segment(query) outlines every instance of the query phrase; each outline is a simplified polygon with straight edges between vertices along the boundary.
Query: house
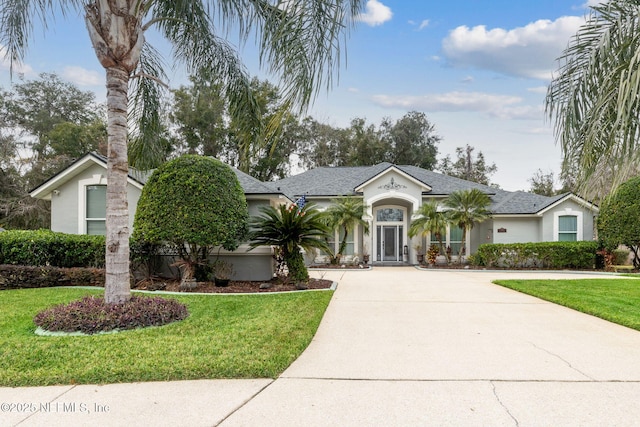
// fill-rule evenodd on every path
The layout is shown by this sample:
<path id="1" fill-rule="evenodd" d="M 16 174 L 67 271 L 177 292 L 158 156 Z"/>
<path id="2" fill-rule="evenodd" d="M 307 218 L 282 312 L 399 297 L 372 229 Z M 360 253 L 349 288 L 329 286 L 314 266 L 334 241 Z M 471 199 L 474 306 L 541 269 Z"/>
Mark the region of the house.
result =
<path id="1" fill-rule="evenodd" d="M 30 192 L 31 196 L 40 199 L 51 201 L 51 227 L 53 231 L 75 234 L 104 234 L 106 218 L 106 181 L 107 161 L 106 157 L 90 152 Z M 257 248 L 250 252 L 248 245 L 242 245 L 234 252 L 220 251 L 220 257 L 233 263 L 235 273 L 234 278 L 238 280 L 269 280 L 273 275 L 273 261 L 271 248 Z M 289 201 L 284 194 L 238 170 L 234 170 L 244 191 L 250 215 L 258 215 L 260 206 L 277 205 Z M 152 172 L 143 172 L 130 168 L 127 187 L 129 215 L 129 226 L 132 230 L 137 203 L 141 195 L 142 189 Z"/>
<path id="2" fill-rule="evenodd" d="M 342 196 L 361 197 L 368 209 L 364 218 L 369 223 L 369 234 L 364 234 L 361 226 L 348 235 L 346 260 L 361 260 L 363 254 L 368 254 L 373 264 L 417 263 L 417 245 L 425 248 L 434 242 L 433 236 L 416 236 L 411 240 L 407 234 L 411 220 L 422 204 L 433 199 L 441 201 L 454 191 L 476 188 L 490 196 L 492 218 L 475 226 L 466 236 L 466 246 L 473 254 L 480 244 L 574 240 L 592 240 L 598 207 L 571 193 L 550 197 L 519 191 L 506 191 L 448 176 L 413 166 L 402 166 L 382 163 L 373 166 L 349 167 L 321 167 L 274 182 L 261 182 L 240 171 L 235 170 L 247 198 L 250 216 L 258 214 L 260 206 L 290 203 L 303 196 L 321 209 L 328 207 L 335 198 Z M 32 191 L 31 196 L 51 201 L 51 228 L 55 231 L 82 234 L 103 233 L 105 220 L 106 158 L 91 152 Z M 235 269 L 241 279 L 264 280 L 270 276 L 271 252 L 266 248 L 247 252 L 247 246 L 243 245 L 233 253 L 225 253 L 225 256 L 233 256 Z M 131 227 L 142 188 L 151 173 L 130 169 L 128 193 Z M 462 230 L 452 225 L 446 230 L 445 243 L 456 254 L 461 244 Z M 322 261 L 324 254 L 314 254 L 308 261 Z M 337 231 L 332 242 L 336 250 L 341 237 Z"/>
<path id="3" fill-rule="evenodd" d="M 364 219 L 369 223 L 369 235 L 363 235 L 361 227 L 349 236 L 347 251 L 349 256 L 359 256 L 368 252 L 373 263 L 417 263 L 416 245 L 426 248 L 435 241 L 433 236 L 409 238 L 407 232 L 414 214 L 423 203 L 433 199 L 441 201 L 454 191 L 476 188 L 490 196 L 492 218 L 475 226 L 466 236 L 466 247 L 473 254 L 482 243 L 507 243 L 575 240 L 593 240 L 595 220 L 598 210 L 596 206 L 577 196 L 569 193 L 553 197 L 548 197 L 521 191 L 506 191 L 452 177 L 413 166 L 400 166 L 387 163 L 381 163 L 373 166 L 351 167 L 324 167 L 311 170 L 273 183 L 292 201 L 303 195 L 321 208 L 326 208 L 337 196 L 349 196 L 362 197 L 368 209 Z M 445 243 L 456 255 L 461 244 L 462 230 L 455 226 L 446 229 Z M 335 235 L 336 247 L 340 236 Z"/>

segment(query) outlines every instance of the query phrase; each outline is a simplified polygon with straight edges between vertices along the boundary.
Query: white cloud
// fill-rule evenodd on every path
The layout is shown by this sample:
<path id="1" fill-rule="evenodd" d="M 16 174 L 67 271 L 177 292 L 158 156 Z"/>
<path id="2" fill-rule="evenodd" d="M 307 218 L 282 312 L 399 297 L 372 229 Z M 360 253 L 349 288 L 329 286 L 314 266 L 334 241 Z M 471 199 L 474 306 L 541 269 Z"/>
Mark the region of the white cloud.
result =
<path id="1" fill-rule="evenodd" d="M 473 76 L 467 76 L 461 80 L 462 83 L 467 84 L 473 83 L 475 79 L 474 78 Z"/>
<path id="2" fill-rule="evenodd" d="M 105 81 L 105 76 L 96 71 L 84 69 L 84 68 L 76 66 L 68 66 L 63 69 L 62 76 L 67 80 L 79 86 L 94 86 L 103 85 Z"/>
<path id="3" fill-rule="evenodd" d="M 403 96 L 375 95 L 371 98 L 375 104 L 388 108 L 400 108 L 408 110 L 418 110 L 428 112 L 479 112 L 500 119 L 541 119 L 543 115 L 543 108 L 524 105 L 519 105 L 524 100 L 520 97 L 478 92 L 465 92 L 455 91 L 446 93 L 417 96 L 413 95 Z"/>
<path id="4" fill-rule="evenodd" d="M 542 94 L 546 94 L 548 89 L 547 86 L 539 86 L 535 87 L 527 88 L 527 91 L 533 93 Z"/>
<path id="5" fill-rule="evenodd" d="M 349 87 L 347 90 L 348 92 L 353 93 L 359 93 L 359 89 L 354 87 Z"/>
<path id="6" fill-rule="evenodd" d="M 585 8 L 598 5 L 603 3 L 607 0 L 588 0 L 581 6 L 584 8 Z"/>
<path id="7" fill-rule="evenodd" d="M 545 20 L 539 20 L 525 26 L 508 30 L 500 28 L 488 29 L 483 25 L 470 28 L 466 26 L 460 26 L 451 31 L 442 43 L 443 51 L 449 65 L 456 67 L 470 67 L 490 70 L 507 75 L 545 80 L 550 80 L 552 71 L 556 69 L 556 59 L 561 53 L 570 39 L 584 22 L 584 18 L 568 16 L 559 18 L 555 21 Z"/>
<path id="8" fill-rule="evenodd" d="M 430 20 L 426 19 L 427 20 L 423 20 L 420 24 L 418 30 L 421 30 L 429 26 L 430 22 Z"/>
<path id="9" fill-rule="evenodd" d="M 358 15 L 357 20 L 361 21 L 371 26 L 377 26 L 382 24 L 392 19 L 393 14 L 390 8 L 377 0 L 368 0 L 366 4 L 366 10 L 363 14 Z"/>

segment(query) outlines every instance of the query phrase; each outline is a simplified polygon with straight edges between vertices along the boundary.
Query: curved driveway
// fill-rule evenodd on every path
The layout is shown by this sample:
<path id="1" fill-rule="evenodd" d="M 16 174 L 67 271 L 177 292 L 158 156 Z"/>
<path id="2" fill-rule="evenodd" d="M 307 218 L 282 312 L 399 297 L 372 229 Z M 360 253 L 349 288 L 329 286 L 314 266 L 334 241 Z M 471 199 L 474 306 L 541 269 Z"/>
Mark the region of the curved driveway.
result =
<path id="1" fill-rule="evenodd" d="M 386 425 L 552 426 L 583 425 L 639 425 L 640 418 L 640 332 L 491 284 L 496 278 L 581 278 L 575 274 L 518 272 L 422 271 L 412 268 L 375 268 L 370 271 L 334 271 L 316 274 L 339 281 L 339 286 L 311 345 L 281 377 L 223 422 L 224 426 L 247 425 L 302 425 L 307 426 Z"/>
<path id="2" fill-rule="evenodd" d="M 310 347 L 277 379 L 212 380 L 96 385 L 70 385 L 46 387 L 0 388 L 0 426 L 55 426 L 84 425 L 119 426 L 142 425 L 167 426 L 606 426 L 640 426 L 640 332 L 494 285 L 490 281 L 499 278 L 578 278 L 587 276 L 561 273 L 442 271 L 397 267 L 358 271 L 315 272 L 340 283 Z"/>

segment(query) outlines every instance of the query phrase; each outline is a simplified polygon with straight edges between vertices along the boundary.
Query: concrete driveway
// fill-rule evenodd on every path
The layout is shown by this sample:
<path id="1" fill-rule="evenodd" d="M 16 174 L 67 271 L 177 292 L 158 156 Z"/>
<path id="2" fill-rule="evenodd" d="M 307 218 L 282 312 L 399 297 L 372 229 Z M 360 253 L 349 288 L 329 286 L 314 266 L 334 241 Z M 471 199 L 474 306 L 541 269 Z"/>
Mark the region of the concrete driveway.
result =
<path id="1" fill-rule="evenodd" d="M 556 273 L 520 273 L 453 271 L 420 271 L 413 268 L 395 267 L 361 271 L 314 272 L 340 283 L 312 344 L 278 379 L 185 381 L 181 382 L 17 388 L 0 388 L 0 402 L 51 404 L 49 410 L 26 414 L 5 406 L 0 416 L 0 426 L 80 425 L 127 426 L 131 425 L 178 426 L 626 426 L 640 426 L 640 332 L 617 325 L 491 284 L 495 278 L 578 278 L 590 276 Z"/>
<path id="2" fill-rule="evenodd" d="M 557 426 L 583 425 L 603 426 L 640 425 L 640 332 L 633 330 L 491 284 L 495 278 L 576 278 L 575 274 L 430 271 L 420 271 L 413 268 L 376 268 L 371 271 L 322 273 L 341 282 L 312 344 L 280 378 L 223 422 L 223 426 L 264 425 L 344 426 L 348 425 Z"/>

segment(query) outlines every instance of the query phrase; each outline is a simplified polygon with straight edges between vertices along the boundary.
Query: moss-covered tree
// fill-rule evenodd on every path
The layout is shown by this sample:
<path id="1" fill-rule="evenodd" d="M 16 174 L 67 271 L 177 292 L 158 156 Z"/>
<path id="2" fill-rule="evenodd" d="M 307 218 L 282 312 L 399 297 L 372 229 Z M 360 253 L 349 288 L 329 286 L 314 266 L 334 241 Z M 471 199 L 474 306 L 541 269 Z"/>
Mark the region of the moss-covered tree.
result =
<path id="1" fill-rule="evenodd" d="M 600 211 L 598 219 L 598 235 L 604 247 L 609 250 L 614 250 L 620 245 L 626 245 L 634 254 L 634 268 L 640 268 L 640 261 L 638 257 L 638 253 L 640 245 L 640 176 L 629 180 L 619 186 L 617 190 L 604 200 L 600 207 Z"/>
<path id="2" fill-rule="evenodd" d="M 229 250 L 235 250 L 246 236 L 248 217 L 247 205 L 243 190 L 235 174 L 230 167 L 213 158 L 191 155 L 186 155 L 166 163 L 156 170 L 149 179 L 144 188 L 138 204 L 134 224 L 133 239 L 157 244 L 164 243 L 175 245 L 182 260 L 183 279 L 191 278 L 197 265 L 206 265 L 207 259 L 213 248 L 220 247 Z"/>

